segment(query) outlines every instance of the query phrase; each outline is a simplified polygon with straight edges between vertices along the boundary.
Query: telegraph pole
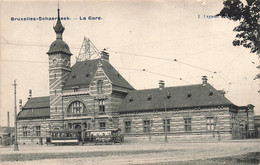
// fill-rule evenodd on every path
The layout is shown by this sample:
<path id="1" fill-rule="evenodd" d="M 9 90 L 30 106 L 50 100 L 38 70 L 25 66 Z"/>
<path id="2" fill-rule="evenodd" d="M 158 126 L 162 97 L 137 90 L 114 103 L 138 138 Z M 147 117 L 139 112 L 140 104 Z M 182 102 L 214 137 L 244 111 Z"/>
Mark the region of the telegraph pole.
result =
<path id="1" fill-rule="evenodd" d="M 13 83 L 14 89 L 14 109 L 15 123 L 15 140 L 14 147 L 14 151 L 18 151 L 19 149 L 18 150 L 17 135 L 17 114 L 16 116 L 17 112 L 16 99 L 16 89 L 17 83 L 16 85 L 16 80 L 14 80 L 14 85 Z"/>
<path id="2" fill-rule="evenodd" d="M 168 142 L 167 135 L 167 130 L 168 132 L 167 127 L 168 126 L 167 119 L 167 112 L 166 114 L 167 110 L 166 105 L 166 99 L 165 101 L 165 122 L 164 125 L 165 123 L 164 128 L 165 133 L 164 131 L 165 135 L 165 141 L 163 142 L 167 143 Z"/>

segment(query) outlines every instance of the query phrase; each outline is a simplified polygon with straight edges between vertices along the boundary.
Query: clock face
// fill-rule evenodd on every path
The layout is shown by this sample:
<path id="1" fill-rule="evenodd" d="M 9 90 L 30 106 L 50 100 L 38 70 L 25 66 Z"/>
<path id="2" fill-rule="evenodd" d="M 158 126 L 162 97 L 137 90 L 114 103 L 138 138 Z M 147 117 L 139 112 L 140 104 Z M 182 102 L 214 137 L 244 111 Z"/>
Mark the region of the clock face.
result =
<path id="1" fill-rule="evenodd" d="M 58 60 L 57 59 L 53 59 L 53 65 L 57 65 L 58 64 Z"/>

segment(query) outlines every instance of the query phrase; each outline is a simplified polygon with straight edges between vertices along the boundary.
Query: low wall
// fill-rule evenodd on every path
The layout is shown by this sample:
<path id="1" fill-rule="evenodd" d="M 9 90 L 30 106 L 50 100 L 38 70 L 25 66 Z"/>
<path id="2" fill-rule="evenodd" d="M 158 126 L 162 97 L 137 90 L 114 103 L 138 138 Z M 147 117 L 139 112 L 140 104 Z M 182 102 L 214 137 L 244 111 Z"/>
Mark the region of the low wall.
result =
<path id="1" fill-rule="evenodd" d="M 46 143 L 46 138 L 36 137 L 29 137 L 27 138 L 22 138 L 18 139 L 18 144 L 21 145 L 42 145 Z"/>
<path id="2" fill-rule="evenodd" d="M 192 142 L 196 141 L 200 142 L 204 141 L 209 142 L 225 140 L 232 140 L 232 136 L 231 133 L 227 132 L 221 132 L 220 134 L 217 132 L 211 132 L 209 133 L 199 133 L 181 134 L 167 134 L 167 140 L 169 141 L 184 142 L 182 141 Z M 163 134 L 147 134 L 137 135 L 139 134 L 133 135 L 125 135 L 124 138 L 125 142 L 128 143 L 142 142 L 151 141 L 149 140 L 154 141 L 164 142 L 165 140 L 165 135 Z"/>

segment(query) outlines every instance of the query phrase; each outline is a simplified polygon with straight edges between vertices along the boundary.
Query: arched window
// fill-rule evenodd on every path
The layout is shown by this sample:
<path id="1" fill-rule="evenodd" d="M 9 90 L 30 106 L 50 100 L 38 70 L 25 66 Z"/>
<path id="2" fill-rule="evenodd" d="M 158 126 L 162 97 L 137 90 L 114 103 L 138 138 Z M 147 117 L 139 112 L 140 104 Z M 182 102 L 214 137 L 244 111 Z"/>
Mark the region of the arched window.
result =
<path id="1" fill-rule="evenodd" d="M 98 93 L 102 93 L 102 92 L 103 88 L 102 90 L 103 86 L 103 81 L 102 80 L 98 80 L 97 83 L 97 91 Z"/>
<path id="2" fill-rule="evenodd" d="M 84 104 L 80 101 L 76 101 L 72 102 L 69 106 L 67 110 L 68 114 L 75 114 L 86 113 L 86 108 Z"/>

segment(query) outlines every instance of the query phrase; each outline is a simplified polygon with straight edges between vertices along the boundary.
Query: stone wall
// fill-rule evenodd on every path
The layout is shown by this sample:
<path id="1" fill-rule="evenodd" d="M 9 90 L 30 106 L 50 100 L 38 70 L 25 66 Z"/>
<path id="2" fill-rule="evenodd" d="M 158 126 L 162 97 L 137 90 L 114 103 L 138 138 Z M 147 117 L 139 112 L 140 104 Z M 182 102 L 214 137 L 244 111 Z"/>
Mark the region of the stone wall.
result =
<path id="1" fill-rule="evenodd" d="M 231 138 L 230 119 L 229 107 L 214 107 L 216 108 L 194 109 L 180 110 L 176 111 L 168 110 L 166 112 L 162 111 L 155 111 L 151 112 L 120 114 L 119 121 L 119 126 L 122 130 L 122 132 L 125 132 L 125 121 L 131 121 L 131 133 L 125 133 L 125 137 L 137 137 L 148 136 L 149 134 L 144 132 L 144 127 L 143 120 L 151 120 L 151 132 L 152 136 L 159 136 L 164 135 L 164 128 L 163 119 L 170 119 L 170 132 L 166 132 L 170 135 L 168 136 L 173 136 L 173 137 L 182 139 L 186 138 L 197 139 L 194 137 L 201 137 L 200 139 L 204 139 L 202 137 L 209 138 L 216 135 L 213 135 L 220 131 L 220 134 L 227 134 L 224 136 L 229 139 Z M 190 117 L 191 121 L 191 130 L 185 130 L 185 119 Z M 207 128 L 207 118 L 212 118 L 214 125 L 209 131 Z"/>
<path id="2" fill-rule="evenodd" d="M 18 139 L 17 137 L 18 144 L 22 145 L 25 144 L 40 144 L 40 139 L 42 139 L 42 144 L 45 144 L 46 142 L 46 137 L 48 137 L 50 136 L 48 131 L 50 130 L 50 123 L 48 120 L 44 119 L 36 119 L 30 120 L 26 119 L 28 120 L 18 120 L 17 127 L 17 133 Z M 40 126 L 40 134 L 41 135 L 37 136 L 36 131 L 36 126 Z M 26 130 L 23 130 L 23 127 L 27 127 Z M 22 133 L 27 132 L 27 136 Z"/>
<path id="3" fill-rule="evenodd" d="M 238 121 L 240 125 L 246 122 L 247 123 L 248 121 L 248 130 L 254 130 L 254 110 L 246 107 L 242 109 L 239 109 L 237 114 L 238 118 Z"/>

